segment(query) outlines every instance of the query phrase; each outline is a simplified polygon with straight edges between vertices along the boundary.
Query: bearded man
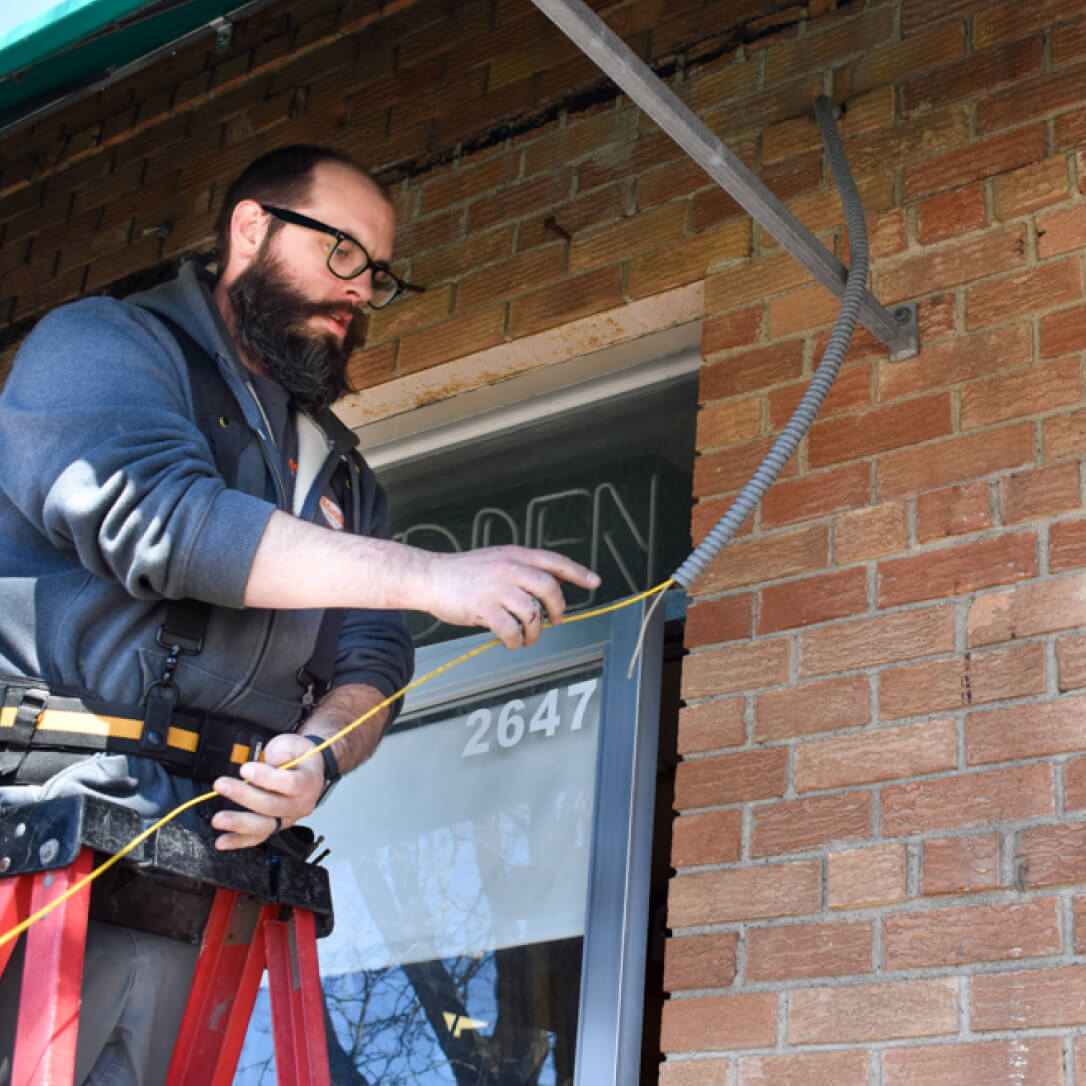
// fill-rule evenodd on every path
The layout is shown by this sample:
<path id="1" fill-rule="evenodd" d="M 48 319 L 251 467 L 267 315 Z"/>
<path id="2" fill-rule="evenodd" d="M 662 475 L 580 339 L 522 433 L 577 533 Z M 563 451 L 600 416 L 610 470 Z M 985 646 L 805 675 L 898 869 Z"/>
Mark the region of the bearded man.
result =
<path id="1" fill-rule="evenodd" d="M 329 784 L 370 757 L 390 719 L 386 709 L 324 753 L 280 769 L 402 687 L 411 677 L 412 649 L 399 608 L 422 609 L 451 624 L 487 626 L 510 648 L 536 640 L 545 614 L 559 622 L 564 606 L 559 580 L 595 588 L 595 574 L 553 552 L 501 547 L 458 555 L 431 554 L 385 540 L 385 496 L 329 406 L 345 391 L 347 359 L 363 339 L 366 307 L 383 307 L 411 289 L 389 270 L 396 219 L 391 201 L 372 175 L 338 153 L 299 145 L 274 151 L 250 165 L 224 195 L 218 226 L 219 279 L 190 262 L 172 282 L 126 300 L 90 298 L 56 310 L 38 323 L 21 349 L 0 399 L 0 666 L 17 723 L 0 746 L 0 803 L 20 803 L 76 792 L 96 793 L 153 818 L 212 786 L 224 800 L 210 815 L 190 811 L 188 827 L 205 832 L 219 850 L 253 846 L 310 814 Z M 149 1085 L 163 1080 L 196 956 L 189 944 L 93 921 L 87 951 L 76 1082 Z M 50 732 L 48 699 L 61 696 L 119 706 L 144 723 L 138 742 L 82 751 L 74 737 Z M 17 970 L 9 967 L 0 986 L 0 1020 L 10 1028 L 17 999 Z M 171 726 L 199 733 L 195 752 L 171 747 Z M 253 760 L 232 763 L 240 744 Z"/>

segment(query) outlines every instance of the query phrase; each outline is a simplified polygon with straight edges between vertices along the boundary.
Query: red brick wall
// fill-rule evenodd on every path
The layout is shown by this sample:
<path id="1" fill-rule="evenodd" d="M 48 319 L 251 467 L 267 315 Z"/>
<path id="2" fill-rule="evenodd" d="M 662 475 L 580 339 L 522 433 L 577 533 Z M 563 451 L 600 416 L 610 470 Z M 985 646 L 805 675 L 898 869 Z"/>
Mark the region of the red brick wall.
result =
<path id="1" fill-rule="evenodd" d="M 731 546 L 696 586 L 688 624 L 669 913 L 662 1085 L 1072 1083 L 1086 1074 L 1076 1034 L 1086 1022 L 1082 881 L 1086 879 L 1086 740 L 1082 625 L 1086 620 L 1086 532 L 1081 518 L 1085 315 L 1083 290 L 1086 4 L 900 1 L 828 13 L 764 49 L 750 124 L 779 79 L 813 77 L 849 106 L 842 127 L 870 217 L 876 293 L 887 302 L 919 302 L 922 353 L 899 364 L 862 331 L 817 423 L 756 516 L 752 535 Z M 696 525 L 709 525 L 789 414 L 825 343 L 834 305 L 757 227 L 752 261 L 707 275 Z M 792 116 L 761 129 L 758 162 L 794 177 L 818 151 L 813 121 Z M 841 253 L 840 214 L 819 178 L 794 194 L 793 208 Z"/>
<path id="2" fill-rule="evenodd" d="M 1086 660 L 1086 538 L 1080 458 L 1086 440 L 1083 157 L 1086 140 L 1086 0 L 816 0 L 792 6 L 767 0 L 594 0 L 599 9 L 829 246 L 848 251 L 809 105 L 825 89 L 848 108 L 841 126 L 869 215 L 877 294 L 919 303 L 922 354 L 897 364 L 861 329 L 822 415 L 753 520 L 696 587 L 687 625 L 665 985 L 660 1086 L 1059 1083 L 1086 1079 L 1086 964 Z M 607 91 L 592 68 L 523 0 L 307 3 L 272 8 L 239 26 L 225 55 L 198 46 L 0 142 L 0 319 L 11 344 L 45 308 L 207 246 L 224 183 L 258 151 L 302 137 L 352 150 L 391 180 L 400 212 L 402 267 L 430 291 L 374 319 L 370 346 L 353 361 L 355 385 L 368 390 L 686 284 L 704 284 L 703 369 L 694 535 L 710 527 L 786 421 L 823 349 L 836 306 L 805 272 L 628 103 Z M 435 393 L 446 396 L 493 375 L 481 367 Z"/>

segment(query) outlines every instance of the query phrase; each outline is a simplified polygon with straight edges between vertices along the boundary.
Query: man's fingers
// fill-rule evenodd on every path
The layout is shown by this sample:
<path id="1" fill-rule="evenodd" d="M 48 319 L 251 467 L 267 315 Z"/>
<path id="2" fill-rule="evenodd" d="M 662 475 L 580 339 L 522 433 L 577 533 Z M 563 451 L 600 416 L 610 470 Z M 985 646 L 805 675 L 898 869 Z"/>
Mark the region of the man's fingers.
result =
<path id="1" fill-rule="evenodd" d="M 554 551 L 542 550 L 525 550 L 525 563 L 542 570 L 561 580 L 570 582 L 586 589 L 599 588 L 600 578 L 595 572 L 569 558 Z"/>
<path id="2" fill-rule="evenodd" d="M 277 817 L 257 814 L 249 811 L 220 811 L 212 818 L 212 827 L 223 832 L 215 840 L 215 848 L 225 851 L 251 847 L 261 843 L 286 825 L 285 821 Z"/>

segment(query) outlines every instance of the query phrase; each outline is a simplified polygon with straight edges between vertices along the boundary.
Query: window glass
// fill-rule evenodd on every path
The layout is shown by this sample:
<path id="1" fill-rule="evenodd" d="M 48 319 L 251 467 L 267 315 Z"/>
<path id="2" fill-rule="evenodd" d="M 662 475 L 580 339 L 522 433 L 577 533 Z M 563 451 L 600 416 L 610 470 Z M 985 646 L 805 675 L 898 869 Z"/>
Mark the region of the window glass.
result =
<path id="1" fill-rule="evenodd" d="M 688 554 L 697 373 L 637 393 L 587 405 L 553 418 L 408 463 L 385 467 L 378 474 L 390 497 L 390 532 L 396 539 L 434 551 L 462 551 L 482 546 L 512 543 L 557 550 L 598 571 L 602 587 L 592 592 L 566 587 L 567 602 L 572 613 L 647 589 L 667 578 Z M 408 618 L 418 646 L 466 633 L 417 613 Z"/>

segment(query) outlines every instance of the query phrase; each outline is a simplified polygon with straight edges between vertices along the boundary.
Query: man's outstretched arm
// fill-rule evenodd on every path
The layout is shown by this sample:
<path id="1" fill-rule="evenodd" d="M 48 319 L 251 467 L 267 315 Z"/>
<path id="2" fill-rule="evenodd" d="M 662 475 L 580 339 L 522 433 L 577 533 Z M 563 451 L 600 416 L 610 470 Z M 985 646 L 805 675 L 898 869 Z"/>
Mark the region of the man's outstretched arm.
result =
<path id="1" fill-rule="evenodd" d="M 450 554 L 429 552 L 394 542 L 333 532 L 277 511 L 270 517 L 252 563 L 244 597 L 245 606 L 281 609 L 336 607 L 420 610 L 454 625 L 487 627 L 510 649 L 535 642 L 542 629 L 539 603 L 552 623 L 560 623 L 565 607 L 559 581 L 567 581 L 589 590 L 599 585 L 598 575 L 556 552 L 509 546 Z"/>

